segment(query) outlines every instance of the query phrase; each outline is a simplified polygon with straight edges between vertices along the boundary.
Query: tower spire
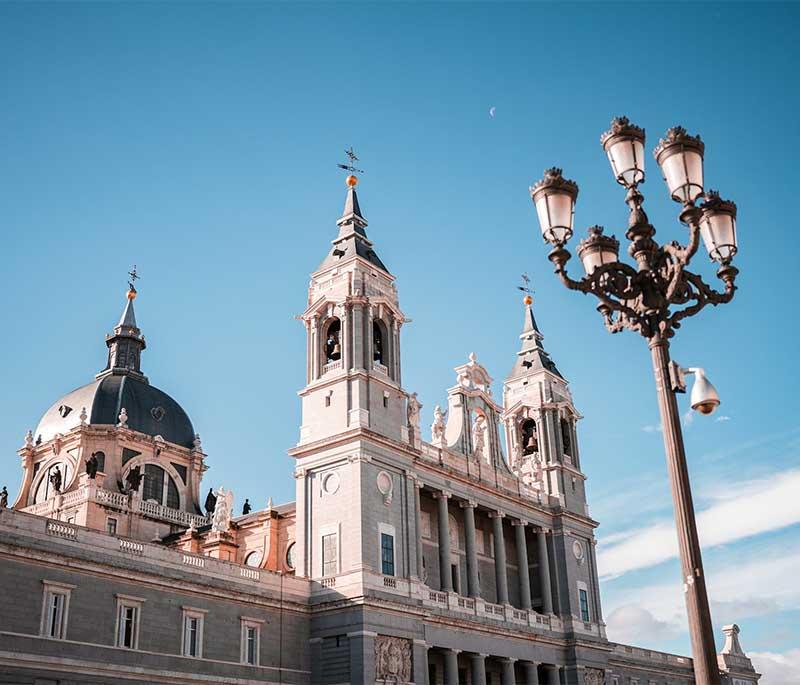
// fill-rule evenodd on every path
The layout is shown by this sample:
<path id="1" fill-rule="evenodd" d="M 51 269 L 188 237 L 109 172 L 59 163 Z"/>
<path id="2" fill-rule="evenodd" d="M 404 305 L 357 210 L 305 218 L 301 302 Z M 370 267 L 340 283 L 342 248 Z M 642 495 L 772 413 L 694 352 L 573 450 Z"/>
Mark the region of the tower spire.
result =
<path id="1" fill-rule="evenodd" d="M 519 337 L 521 342 L 520 350 L 509 378 L 514 378 L 522 376 L 536 369 L 544 369 L 553 373 L 559 377 L 563 378 L 553 361 L 543 347 L 542 342 L 544 337 L 540 331 L 533 312 L 533 298 L 526 286 L 525 290 L 526 294 L 522 300 L 525 307 L 523 329 Z"/>
<path id="2" fill-rule="evenodd" d="M 98 378 L 108 375 L 129 375 L 143 381 L 147 381 L 140 368 L 141 353 L 146 347 L 145 339 L 137 325 L 134 307 L 134 301 L 138 293 L 133 283 L 139 278 L 135 265 L 129 274 L 131 278 L 128 283 L 129 287 L 126 296 L 126 303 L 119 321 L 115 327 L 112 334 L 106 336 L 106 343 L 109 349 L 106 369 L 97 374 Z"/>
<path id="3" fill-rule="evenodd" d="M 365 229 L 368 224 L 367 220 L 363 217 L 356 190 L 359 180 L 357 176 L 351 173 L 346 179 L 347 193 L 342 215 L 337 221 L 339 232 L 337 237 L 332 243 L 332 248 L 320 266 L 318 271 L 337 266 L 353 257 L 357 256 L 388 273 L 390 273 L 375 251 L 372 242 L 368 239 Z M 339 166 L 348 169 L 351 167 Z"/>

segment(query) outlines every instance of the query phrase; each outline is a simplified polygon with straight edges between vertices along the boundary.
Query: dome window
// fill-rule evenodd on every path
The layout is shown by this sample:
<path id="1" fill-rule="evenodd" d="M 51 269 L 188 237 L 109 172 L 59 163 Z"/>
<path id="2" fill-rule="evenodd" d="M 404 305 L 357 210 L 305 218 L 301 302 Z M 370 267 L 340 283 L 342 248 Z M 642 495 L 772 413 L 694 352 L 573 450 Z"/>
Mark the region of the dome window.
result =
<path id="1" fill-rule="evenodd" d="M 166 410 L 161 406 L 157 406 L 152 408 L 150 412 L 153 418 L 156 422 L 160 422 L 166 414 Z"/>
<path id="2" fill-rule="evenodd" d="M 155 464 L 150 463 L 145 465 L 144 474 L 144 482 L 142 490 L 142 499 L 145 501 L 154 501 L 160 505 L 175 509 L 180 509 L 180 499 L 177 486 L 173 478 L 161 467 Z"/>

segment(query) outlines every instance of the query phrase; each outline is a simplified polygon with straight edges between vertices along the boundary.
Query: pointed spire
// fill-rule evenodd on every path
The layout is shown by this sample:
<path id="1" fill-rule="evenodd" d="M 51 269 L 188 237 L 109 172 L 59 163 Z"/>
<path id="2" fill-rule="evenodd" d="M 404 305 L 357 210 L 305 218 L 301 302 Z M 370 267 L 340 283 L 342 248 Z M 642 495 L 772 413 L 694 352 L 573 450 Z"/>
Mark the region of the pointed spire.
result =
<path id="1" fill-rule="evenodd" d="M 146 347 L 145 339 L 137 325 L 133 302 L 138 294 L 132 282 L 129 282 L 129 288 L 126 295 L 126 304 L 118 323 L 111 335 L 106 336 L 106 343 L 109 350 L 106 368 L 95 377 L 99 378 L 109 375 L 129 375 L 143 381 L 147 382 L 147 378 L 142 374 L 140 366 L 141 353 Z M 136 274 L 135 267 L 132 274 Z"/>
<path id="2" fill-rule="evenodd" d="M 388 270 L 373 249 L 373 243 L 368 239 L 365 228 L 368 224 L 361 211 L 356 190 L 358 179 L 355 175 L 349 175 L 346 180 L 348 188 L 343 213 L 337 221 L 339 228 L 339 234 L 332 244 L 332 248 L 320 266 L 318 270 L 333 267 L 344 261 L 356 256 L 360 257 L 388 273 Z"/>
<path id="3" fill-rule="evenodd" d="M 529 293 L 522 299 L 525 307 L 523 329 L 520 335 L 521 346 L 516 361 L 509 378 L 513 378 L 525 375 L 530 372 L 539 369 L 543 369 L 562 377 L 555 364 L 543 347 L 542 342 L 544 337 L 540 331 L 534 315 L 532 305 L 533 299 Z"/>
<path id="4" fill-rule="evenodd" d="M 127 303 L 117 326 L 119 328 L 125 327 L 128 328 L 138 329 L 135 315 L 133 302 L 137 291 L 133 290 L 128 293 Z M 130 297 L 131 293 L 133 293 L 133 297 Z"/>

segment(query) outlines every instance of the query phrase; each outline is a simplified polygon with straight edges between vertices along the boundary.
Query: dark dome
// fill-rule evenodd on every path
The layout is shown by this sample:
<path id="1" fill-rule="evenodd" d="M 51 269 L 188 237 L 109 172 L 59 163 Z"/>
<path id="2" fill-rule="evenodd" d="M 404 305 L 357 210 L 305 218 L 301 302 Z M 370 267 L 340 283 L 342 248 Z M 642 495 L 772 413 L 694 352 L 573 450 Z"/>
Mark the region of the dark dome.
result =
<path id="1" fill-rule="evenodd" d="M 107 375 L 69 393 L 60 399 L 44 414 L 34 434 L 36 440 L 48 441 L 57 433 L 65 433 L 80 424 L 80 415 L 83 408 L 87 411 L 87 424 L 116 425 L 122 408 L 126 410 L 128 427 L 136 431 L 153 436 L 159 435 L 167 441 L 188 448 L 193 446 L 195 434 L 191 421 L 180 405 L 167 394 L 143 380 L 127 375 Z"/>

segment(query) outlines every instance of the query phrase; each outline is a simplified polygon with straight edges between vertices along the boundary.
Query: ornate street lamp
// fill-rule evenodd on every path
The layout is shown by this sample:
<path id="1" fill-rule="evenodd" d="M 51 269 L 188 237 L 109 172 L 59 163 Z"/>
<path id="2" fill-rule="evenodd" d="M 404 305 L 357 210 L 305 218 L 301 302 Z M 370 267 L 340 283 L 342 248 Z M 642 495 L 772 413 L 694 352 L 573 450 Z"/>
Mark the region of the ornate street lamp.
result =
<path id="1" fill-rule="evenodd" d="M 622 117 L 612 120 L 611 129 L 600 138 L 617 182 L 627 189 L 629 254 L 636 262 L 635 268 L 619 259 L 619 242 L 594 225 L 577 248 L 586 275 L 578 281 L 568 277 L 566 265 L 571 256 L 565 246 L 572 235 L 574 207 L 578 192 L 577 184 L 563 177 L 560 169 L 547 170 L 543 179 L 530 188 L 545 241 L 554 246 L 548 257 L 565 287 L 599 298 L 598 310 L 612 334 L 627 329 L 640 333 L 648 342 L 653 363 L 674 506 L 692 646 L 695 678 L 698 685 L 719 685 L 720 679 L 678 408 L 675 392 L 685 392 L 684 374 L 693 373 L 696 379 L 691 395 L 692 408 L 706 415 L 719 406 L 719 396 L 700 368 L 683 369 L 669 358 L 669 342 L 683 319 L 696 314 L 708 304 L 717 305 L 731 301 L 736 289 L 734 282 L 738 271 L 731 263 L 736 253 L 736 205 L 713 191 L 704 193 L 703 161 L 704 145 L 699 136 L 691 136 L 681 127 L 670 128 L 654 152 L 672 199 L 681 204 L 680 221 L 688 227 L 688 241 L 685 247 L 673 241 L 660 246 L 654 239 L 655 231 L 642 207 L 644 198 L 637 188 L 645 180 L 644 153 L 645 131 Z M 721 293 L 705 283 L 701 277 L 687 269 L 698 248 L 701 236 L 711 259 L 720 264 L 717 275 L 725 286 Z"/>

